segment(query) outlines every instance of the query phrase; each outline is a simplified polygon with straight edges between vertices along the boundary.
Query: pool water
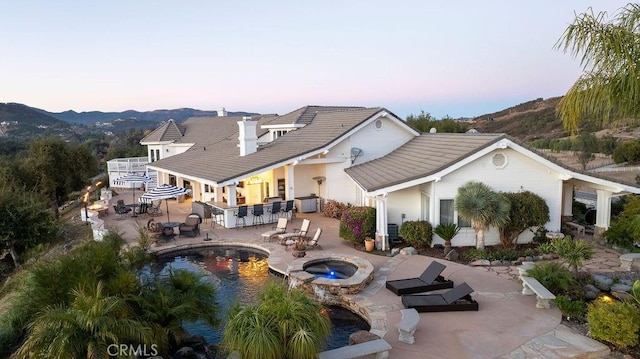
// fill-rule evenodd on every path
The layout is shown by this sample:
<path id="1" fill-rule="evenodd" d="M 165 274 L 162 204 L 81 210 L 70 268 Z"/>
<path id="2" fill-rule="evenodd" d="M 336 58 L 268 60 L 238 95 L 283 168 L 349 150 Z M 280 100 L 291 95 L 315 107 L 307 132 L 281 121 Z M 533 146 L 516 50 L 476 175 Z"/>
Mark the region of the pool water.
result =
<path id="1" fill-rule="evenodd" d="M 220 343 L 228 310 L 236 301 L 242 305 L 252 304 L 266 285 L 269 278 L 276 275 L 269 272 L 266 253 L 254 249 L 237 247 L 213 247 L 183 253 L 169 257 L 160 258 L 152 269 L 162 275 L 168 275 L 170 269 L 184 269 L 205 274 L 205 279 L 211 282 L 216 288 L 216 298 L 219 306 L 221 325 L 216 329 L 203 322 L 186 323 L 182 326 L 191 334 L 203 336 L 209 344 Z M 332 323 L 332 333 L 324 350 L 328 350 L 348 345 L 349 335 L 360 330 L 369 330 L 369 324 L 363 319 L 345 308 L 331 306 L 326 308 Z"/>

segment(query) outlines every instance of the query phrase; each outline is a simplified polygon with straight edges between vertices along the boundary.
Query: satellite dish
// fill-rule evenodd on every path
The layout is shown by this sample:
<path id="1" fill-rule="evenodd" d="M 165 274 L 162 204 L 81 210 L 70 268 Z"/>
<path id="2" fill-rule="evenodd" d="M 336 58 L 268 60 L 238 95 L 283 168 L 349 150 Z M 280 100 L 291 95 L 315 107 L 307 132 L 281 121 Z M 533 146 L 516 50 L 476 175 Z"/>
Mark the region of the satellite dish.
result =
<path id="1" fill-rule="evenodd" d="M 355 163 L 354 162 L 357 158 L 359 156 L 363 153 L 362 149 L 356 147 L 352 147 L 350 153 L 351 151 L 351 164 Z"/>

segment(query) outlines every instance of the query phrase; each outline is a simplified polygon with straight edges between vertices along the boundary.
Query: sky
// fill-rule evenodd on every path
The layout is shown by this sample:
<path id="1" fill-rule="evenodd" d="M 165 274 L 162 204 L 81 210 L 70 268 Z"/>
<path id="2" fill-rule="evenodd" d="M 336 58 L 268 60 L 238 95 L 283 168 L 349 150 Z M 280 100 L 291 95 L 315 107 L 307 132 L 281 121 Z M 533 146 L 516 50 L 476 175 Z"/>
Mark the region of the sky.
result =
<path id="1" fill-rule="evenodd" d="M 472 117 L 498 111 L 530 100 L 564 95 L 583 71 L 579 60 L 553 47 L 576 15 L 588 11 L 607 12 L 610 19 L 628 1 L 608 0 L 553 0 L 525 1 L 504 0 L 410 1 L 400 0 L 246 1 L 144 1 L 0 0 L 0 102 L 17 102 L 49 111 L 113 111 L 187 108 L 284 114 L 306 105 L 326 105 L 384 107 L 402 118 L 425 111 L 436 117 Z"/>

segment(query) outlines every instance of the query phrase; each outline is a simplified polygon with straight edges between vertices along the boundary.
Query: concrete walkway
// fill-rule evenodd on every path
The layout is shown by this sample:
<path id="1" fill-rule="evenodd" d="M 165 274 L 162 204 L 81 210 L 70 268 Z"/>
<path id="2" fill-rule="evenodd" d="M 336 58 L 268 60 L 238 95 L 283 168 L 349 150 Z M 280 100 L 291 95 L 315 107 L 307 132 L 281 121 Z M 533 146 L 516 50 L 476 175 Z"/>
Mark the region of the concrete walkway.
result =
<path id="1" fill-rule="evenodd" d="M 358 256 L 369 261 L 375 267 L 375 279 L 361 293 L 344 299 L 357 303 L 369 319 L 373 332 L 381 336 L 392 345 L 389 357 L 407 359 L 422 358 L 602 358 L 609 354 L 608 347 L 596 341 L 578 334 L 561 324 L 561 314 L 557 308 L 537 309 L 535 296 L 523 296 L 515 267 L 474 267 L 437 259 L 447 266 L 442 275 L 458 284 L 466 281 L 475 291 L 473 295 L 480 308 L 478 312 L 421 313 L 418 327 L 415 334 L 416 343 L 412 345 L 400 342 L 395 324 L 400 321 L 401 299 L 385 288 L 385 281 L 418 276 L 434 259 L 430 257 L 400 255 L 393 257 L 381 256 L 359 251 L 338 236 L 338 221 L 316 213 L 299 215 L 289 225 L 289 230 L 299 226 L 302 218 L 310 218 L 312 233 L 318 226 L 324 230 L 319 242 L 323 249 L 307 251 L 307 258 L 318 258 L 327 253 L 339 253 Z M 230 244 L 238 243 L 260 247 L 269 253 L 269 267 L 286 274 L 289 265 L 295 258 L 282 246 L 274 242 L 264 242 L 259 234 L 271 229 L 271 225 L 231 230 L 212 225 L 209 220 L 201 225 L 201 235 L 195 238 L 175 236 L 177 240 L 162 244 L 153 250 L 166 250 L 213 244 Z M 105 228 L 117 230 L 130 245 L 137 245 L 137 233 L 134 223 L 146 223 L 150 217 L 118 219 L 112 212 L 105 218 Z M 618 271 L 620 266 L 616 252 L 599 246 L 593 259 L 584 267 L 594 271 Z M 190 202 L 180 203 L 169 201 L 169 207 L 172 221 L 182 221 L 191 211 Z M 113 199 L 114 204 L 117 198 L 130 198 L 131 194 L 126 191 Z M 168 221 L 165 214 L 154 218 L 159 221 Z M 207 235 L 212 241 L 202 241 Z"/>

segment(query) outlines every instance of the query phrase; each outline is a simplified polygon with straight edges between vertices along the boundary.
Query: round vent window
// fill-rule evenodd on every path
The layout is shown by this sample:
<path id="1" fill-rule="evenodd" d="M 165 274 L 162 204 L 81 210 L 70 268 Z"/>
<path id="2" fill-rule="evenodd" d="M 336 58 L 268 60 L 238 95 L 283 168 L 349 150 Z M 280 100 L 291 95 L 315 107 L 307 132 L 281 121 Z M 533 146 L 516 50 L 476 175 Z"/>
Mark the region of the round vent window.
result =
<path id="1" fill-rule="evenodd" d="M 501 153 L 497 153 L 499 154 L 495 154 L 492 158 L 492 162 L 494 165 L 495 166 L 499 168 L 503 168 L 505 167 L 507 163 L 507 159 L 505 155 Z"/>
<path id="2" fill-rule="evenodd" d="M 383 121 L 379 119 L 375 121 L 374 125 L 377 130 L 381 130 L 383 127 Z"/>

